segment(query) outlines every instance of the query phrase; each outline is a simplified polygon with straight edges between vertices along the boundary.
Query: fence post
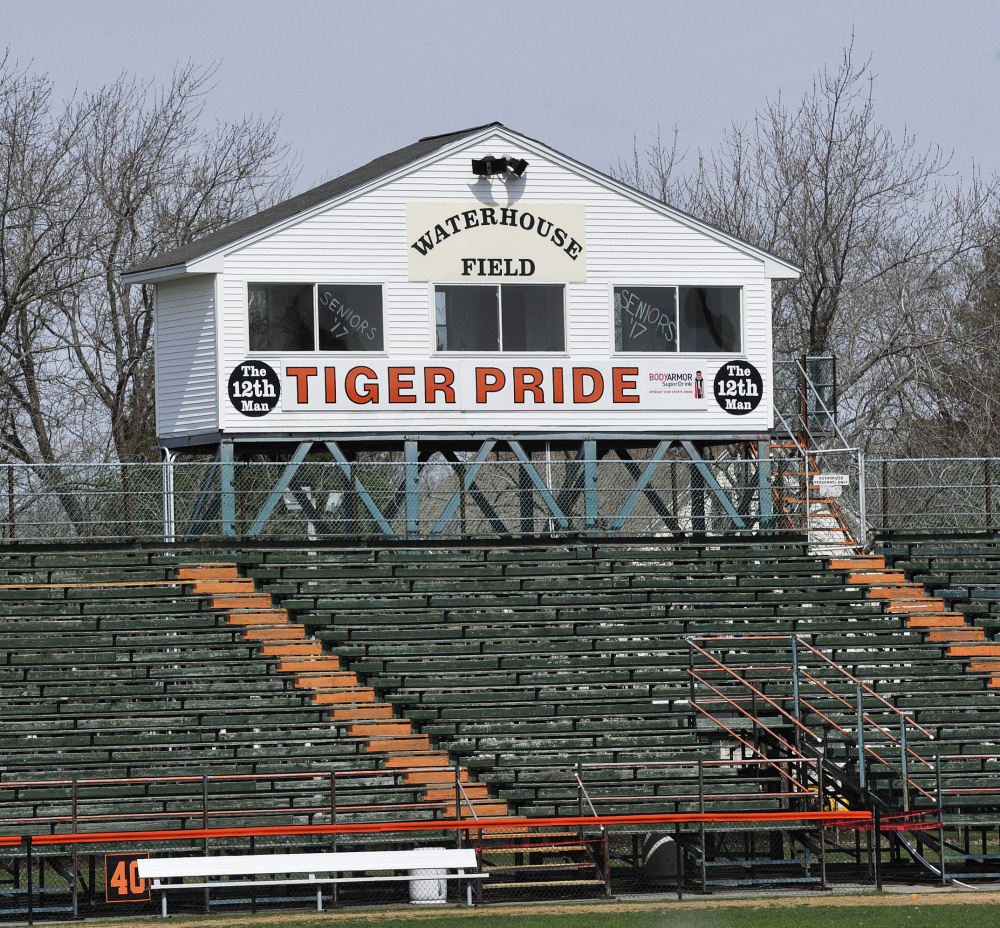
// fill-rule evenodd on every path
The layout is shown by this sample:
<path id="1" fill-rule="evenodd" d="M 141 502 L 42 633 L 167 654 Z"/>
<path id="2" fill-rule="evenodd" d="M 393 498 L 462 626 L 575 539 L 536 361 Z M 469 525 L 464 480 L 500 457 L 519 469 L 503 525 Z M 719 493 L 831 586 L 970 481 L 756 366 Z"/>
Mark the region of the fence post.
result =
<path id="1" fill-rule="evenodd" d="M 221 503 L 220 512 L 220 531 L 223 537 L 234 537 L 236 533 L 236 511 L 234 478 L 235 474 L 234 461 L 234 447 L 232 441 L 224 440 L 219 444 L 220 488 Z"/>
<path id="2" fill-rule="evenodd" d="M 678 901 L 683 901 L 684 856 L 681 840 L 680 822 L 675 822 L 674 838 L 675 844 L 675 868 L 677 884 L 677 895 Z"/>
<path id="3" fill-rule="evenodd" d="M 585 514 L 584 523 L 585 531 L 589 533 L 596 532 L 598 525 L 598 478 L 597 443 L 593 440 L 584 440 L 583 445 L 584 501 L 584 510 Z"/>
<path id="4" fill-rule="evenodd" d="M 337 825 L 337 806 L 336 783 L 336 772 L 331 770 L 330 777 L 331 817 L 331 825 Z M 331 899 L 333 905 L 337 905 L 338 899 L 338 884 L 333 882 L 332 886 Z M 338 847 L 338 836 L 335 831 L 332 835 L 332 849 L 336 854 Z"/>
<path id="5" fill-rule="evenodd" d="M 875 853 L 875 877 L 877 890 L 882 891 L 881 845 L 881 814 L 879 806 L 877 802 L 873 803 L 874 809 L 874 831 Z"/>
<path id="6" fill-rule="evenodd" d="M 132 534 L 131 517 L 131 509 L 130 488 L 129 467 L 127 463 L 123 463 L 121 467 L 124 503 L 125 536 L 130 538 Z"/>
<path id="7" fill-rule="evenodd" d="M 811 521 L 810 486 L 811 482 L 810 463 L 810 458 L 808 450 L 803 449 L 803 459 L 804 482 L 805 518 L 805 531 L 807 546 L 811 543 L 810 529 L 811 525 Z"/>
<path id="8" fill-rule="evenodd" d="M 866 759 L 864 741 L 863 720 L 864 722 L 863 697 L 863 687 L 859 680 L 857 687 L 858 706 L 857 715 L 857 729 L 859 772 L 859 783 L 862 791 L 866 790 Z"/>
<path id="9" fill-rule="evenodd" d="M 27 907 L 28 925 L 32 925 L 34 912 L 33 901 L 33 870 L 32 847 L 32 835 L 25 835 L 22 839 L 22 843 L 25 847 L 26 851 L 27 891 Z"/>
<path id="10" fill-rule="evenodd" d="M 8 501 L 8 513 L 10 528 L 10 536 L 11 540 L 16 538 L 15 508 L 14 493 L 14 476 L 13 465 L 8 464 L 7 469 Z"/>
<path id="11" fill-rule="evenodd" d="M 866 477 L 865 456 L 862 449 L 858 449 L 858 492 L 859 514 L 859 543 L 863 551 L 867 546 L 867 514 L 866 491 Z"/>
<path id="12" fill-rule="evenodd" d="M 940 751 L 936 755 L 935 773 L 936 777 L 936 793 L 939 810 L 939 838 L 940 870 L 941 884 L 946 885 L 947 881 L 945 869 L 945 841 L 944 812 L 941 779 L 941 762 Z"/>
<path id="13" fill-rule="evenodd" d="M 987 529 L 992 531 L 993 525 L 992 486 L 992 459 L 988 458 L 984 460 L 985 478 L 985 488 L 987 516 Z"/>
<path id="14" fill-rule="evenodd" d="M 906 735 L 906 723 L 907 719 L 906 715 L 901 713 L 900 718 L 900 739 L 901 761 L 901 772 L 902 782 L 904 811 L 908 812 L 910 808 L 909 801 L 908 776 L 908 765 Z"/>
<path id="15" fill-rule="evenodd" d="M 764 533 L 773 529 L 774 515 L 771 481 L 772 473 L 770 455 L 770 441 L 762 440 L 757 443 L 758 477 L 758 502 L 760 513 L 760 530 Z M 674 512 L 676 516 L 677 511 L 675 506 Z"/>
<path id="16" fill-rule="evenodd" d="M 461 785 L 460 781 L 461 771 L 461 767 L 456 761 L 455 768 L 455 793 L 456 815 L 456 820 L 461 822 Z M 456 828 L 456 847 L 462 848 L 462 833 L 461 828 Z"/>
<path id="17" fill-rule="evenodd" d="M 419 484 L 419 447 L 416 441 L 406 440 L 404 446 L 405 525 L 405 534 L 407 538 L 417 538 L 420 534 L 420 524 L 419 513 L 420 507 Z"/>
<path id="18" fill-rule="evenodd" d="M 208 785 L 208 778 L 207 774 L 203 774 L 202 780 L 203 790 L 203 829 L 207 830 L 209 826 Z M 210 890 L 206 887 L 204 891 L 204 908 L 206 915 L 209 911 L 210 905 Z M 204 839 L 204 856 L 209 857 L 209 840 L 207 836 Z"/>
<path id="19" fill-rule="evenodd" d="M 888 466 L 888 460 L 882 460 L 882 528 L 883 532 L 888 531 L 889 501 Z"/>
<path id="20" fill-rule="evenodd" d="M 701 875 L 702 891 L 707 892 L 707 886 L 706 839 L 704 818 L 705 808 L 704 767 L 704 761 L 699 758 L 698 765 L 699 799 L 699 811 L 701 818 L 699 826 L 701 849 Z"/>
<path id="21" fill-rule="evenodd" d="M 78 917 L 78 843 L 74 840 L 73 849 L 72 900 L 73 918 Z M 78 805 L 78 797 L 77 780 L 74 776 L 72 780 L 72 831 L 75 836 L 77 833 Z"/>
<path id="22" fill-rule="evenodd" d="M 827 888 L 826 871 L 826 860 L 825 837 L 826 823 L 821 817 L 820 822 L 820 887 L 825 890 Z M 819 808 L 820 813 L 825 812 L 824 773 L 823 762 L 822 758 L 817 758 L 817 769 Z"/>
<path id="23" fill-rule="evenodd" d="M 163 498 L 163 527 L 164 541 L 172 544 L 175 540 L 175 514 L 173 454 L 169 448 L 162 448 L 164 457 L 161 467 L 161 474 Z"/>
<path id="24" fill-rule="evenodd" d="M 796 722 L 801 722 L 800 711 L 799 680 L 797 648 L 797 636 L 792 634 L 791 639 L 792 671 L 793 697 L 793 709 Z M 799 725 L 796 725 L 795 730 L 794 743 L 797 750 L 801 749 L 801 730 Z"/>

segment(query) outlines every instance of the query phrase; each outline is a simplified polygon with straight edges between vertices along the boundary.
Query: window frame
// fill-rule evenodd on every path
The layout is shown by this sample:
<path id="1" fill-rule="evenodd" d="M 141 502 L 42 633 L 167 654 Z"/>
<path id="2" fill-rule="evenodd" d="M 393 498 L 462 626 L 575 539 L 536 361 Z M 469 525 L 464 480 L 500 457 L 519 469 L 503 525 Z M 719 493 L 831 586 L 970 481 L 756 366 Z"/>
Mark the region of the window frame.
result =
<path id="1" fill-rule="evenodd" d="M 285 355 L 303 357 L 314 355 L 321 355 L 335 358 L 340 356 L 383 357 L 388 356 L 387 333 L 385 325 L 386 311 L 386 291 L 387 285 L 385 281 L 329 280 L 314 277 L 309 280 L 277 280 L 243 279 L 243 310 L 244 352 L 246 356 L 280 357 Z M 278 349 L 250 349 L 249 290 L 250 285 L 279 285 L 302 286 L 308 285 L 312 287 L 312 299 L 313 349 L 298 351 L 285 351 Z M 339 286 L 378 287 L 380 292 L 381 320 L 383 335 L 383 345 L 382 349 L 339 351 L 319 348 L 319 313 L 318 290 L 320 286 L 335 287 Z"/>
<path id="2" fill-rule="evenodd" d="M 455 282 L 438 280 L 428 284 L 430 310 L 430 341 L 432 357 L 446 357 L 450 356 L 467 357 L 498 357 L 516 355 L 559 357 L 569 357 L 568 282 L 548 281 L 533 283 L 502 281 L 487 283 L 468 281 Z M 497 326 L 499 337 L 499 348 L 492 351 L 437 349 L 436 297 L 437 287 L 497 287 Z M 562 306 L 563 348 L 557 350 L 511 351 L 503 349 L 503 316 L 502 285 L 511 286 L 543 286 L 560 287 L 562 291 Z"/>
<path id="3" fill-rule="evenodd" d="M 626 283 L 611 281 L 608 286 L 610 311 L 609 315 L 611 356 L 615 357 L 640 358 L 724 357 L 732 356 L 747 357 L 746 340 L 745 285 L 728 283 L 655 282 L 633 281 Z M 673 288 L 675 292 L 675 297 L 678 351 L 673 352 L 662 352 L 618 350 L 615 341 L 615 289 L 658 288 L 662 289 Z M 737 351 L 685 351 L 681 345 L 680 326 L 680 292 L 681 287 L 698 288 L 736 288 L 739 292 L 739 334 L 741 348 Z"/>

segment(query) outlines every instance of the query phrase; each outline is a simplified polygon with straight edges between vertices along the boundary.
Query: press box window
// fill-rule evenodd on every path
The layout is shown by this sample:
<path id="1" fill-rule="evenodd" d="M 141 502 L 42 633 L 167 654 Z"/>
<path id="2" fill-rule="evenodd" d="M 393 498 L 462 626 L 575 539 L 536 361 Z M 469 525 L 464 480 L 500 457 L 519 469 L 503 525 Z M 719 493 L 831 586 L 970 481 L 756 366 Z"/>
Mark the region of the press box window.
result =
<path id="1" fill-rule="evenodd" d="M 437 351 L 495 351 L 530 352 L 563 351 L 565 345 L 564 322 L 564 287 L 559 285 L 439 286 L 435 287 L 435 314 Z"/>
<path id="2" fill-rule="evenodd" d="M 676 352 L 705 353 L 737 353 L 741 351 L 741 287 L 682 287 L 618 287 L 614 288 L 615 338 L 615 351 L 653 353 Z"/>
<path id="3" fill-rule="evenodd" d="M 321 285 L 317 287 L 318 295 L 319 351 L 383 351 L 382 302 L 382 287 L 369 285 Z"/>
<path id="4" fill-rule="evenodd" d="M 249 346 L 251 352 L 264 351 L 311 351 L 315 349 L 313 284 L 248 284 Z"/>
<path id="5" fill-rule="evenodd" d="M 249 348 L 251 352 L 334 351 L 382 351 L 384 346 L 382 319 L 382 288 L 376 285 L 250 283 L 248 287 L 248 312 Z"/>

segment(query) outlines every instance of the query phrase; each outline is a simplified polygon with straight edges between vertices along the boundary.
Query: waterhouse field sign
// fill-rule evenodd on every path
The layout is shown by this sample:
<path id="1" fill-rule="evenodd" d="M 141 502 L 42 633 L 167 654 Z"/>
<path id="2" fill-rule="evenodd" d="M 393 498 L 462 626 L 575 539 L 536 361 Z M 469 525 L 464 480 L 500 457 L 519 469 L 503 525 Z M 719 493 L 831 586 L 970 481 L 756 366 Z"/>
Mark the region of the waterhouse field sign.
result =
<path id="1" fill-rule="evenodd" d="M 563 203 L 534 203 L 500 206 L 469 202 L 408 202 L 406 206 L 408 270 L 410 281 L 447 280 L 451 281 L 586 282 L 585 210 L 583 204 Z"/>

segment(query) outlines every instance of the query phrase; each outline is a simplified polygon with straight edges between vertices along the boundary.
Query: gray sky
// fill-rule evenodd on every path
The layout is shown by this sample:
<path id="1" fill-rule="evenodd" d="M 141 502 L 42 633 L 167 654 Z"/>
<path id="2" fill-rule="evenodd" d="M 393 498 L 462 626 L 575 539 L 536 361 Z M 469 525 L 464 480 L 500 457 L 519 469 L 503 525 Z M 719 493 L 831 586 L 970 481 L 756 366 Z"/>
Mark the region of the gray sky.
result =
<path id="1" fill-rule="evenodd" d="M 1000 124 L 996 103 L 1000 86 L 1000 4 L 994 2 L 788 2 L 679 2 L 518 0 L 389 2 L 166 0 L 159 2 L 0 0 L 0 40 L 21 63 L 49 73 L 61 95 L 102 85 L 125 69 L 141 77 L 167 78 L 177 61 L 221 62 L 208 113 L 224 120 L 252 113 L 281 115 L 283 136 L 302 156 L 301 190 L 419 138 L 497 120 L 604 171 L 630 153 L 634 134 L 643 147 L 658 128 L 682 127 L 682 147 L 711 149 L 728 123 L 748 121 L 769 97 L 797 101 L 824 63 L 835 69 L 854 28 L 856 59 L 872 56 L 878 117 L 897 134 L 905 126 L 924 143 L 937 143 L 955 155 L 953 167 L 966 174 L 974 158 L 987 174 L 1000 169 Z"/>

